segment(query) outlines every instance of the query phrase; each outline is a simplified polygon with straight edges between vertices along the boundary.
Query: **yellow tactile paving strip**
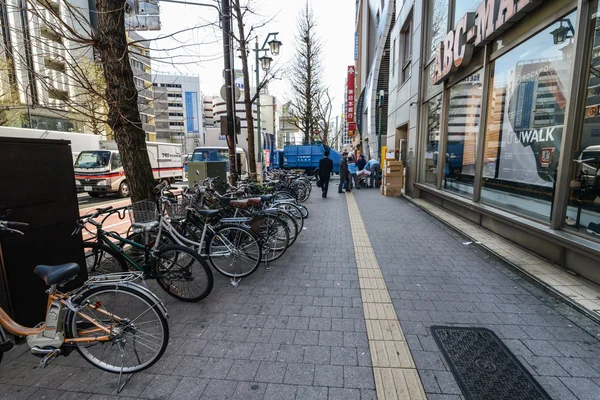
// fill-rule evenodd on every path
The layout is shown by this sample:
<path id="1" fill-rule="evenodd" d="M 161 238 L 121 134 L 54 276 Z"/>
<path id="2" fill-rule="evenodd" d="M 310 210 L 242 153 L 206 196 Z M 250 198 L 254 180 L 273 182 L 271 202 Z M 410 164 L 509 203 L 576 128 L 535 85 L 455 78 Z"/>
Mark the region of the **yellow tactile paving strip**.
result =
<path id="1" fill-rule="evenodd" d="M 396 314 L 378 263 L 364 224 L 357 204 L 352 193 L 347 193 L 346 196 L 357 265 L 361 295 L 363 305 L 378 400 L 385 400 L 399 399 L 404 400 L 426 400 L 425 392 L 407 343 Z"/>

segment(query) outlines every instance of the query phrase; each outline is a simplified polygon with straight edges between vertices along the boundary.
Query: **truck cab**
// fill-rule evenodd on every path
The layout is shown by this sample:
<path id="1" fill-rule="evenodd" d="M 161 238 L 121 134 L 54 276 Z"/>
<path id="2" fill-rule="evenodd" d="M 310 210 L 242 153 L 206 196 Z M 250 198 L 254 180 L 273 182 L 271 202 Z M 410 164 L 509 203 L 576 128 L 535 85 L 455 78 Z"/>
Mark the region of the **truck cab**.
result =
<path id="1" fill-rule="evenodd" d="M 114 150 L 87 150 L 81 152 L 76 159 L 74 166 L 76 185 L 78 191 L 86 192 L 92 197 L 97 197 L 101 194 L 105 194 L 117 192 L 120 197 L 129 197 L 129 191 L 122 165 L 120 154 Z"/>

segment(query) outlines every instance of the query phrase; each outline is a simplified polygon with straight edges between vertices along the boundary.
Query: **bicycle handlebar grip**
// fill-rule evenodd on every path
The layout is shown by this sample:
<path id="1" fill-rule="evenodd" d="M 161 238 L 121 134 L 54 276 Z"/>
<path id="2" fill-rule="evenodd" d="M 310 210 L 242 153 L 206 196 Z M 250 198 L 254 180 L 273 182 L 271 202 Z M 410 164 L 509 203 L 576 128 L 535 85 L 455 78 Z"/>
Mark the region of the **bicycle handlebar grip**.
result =
<path id="1" fill-rule="evenodd" d="M 114 208 L 111 205 L 110 207 L 102 208 L 97 208 L 96 211 L 100 213 L 104 213 Z"/>
<path id="2" fill-rule="evenodd" d="M 12 229 L 25 229 L 29 228 L 30 225 L 28 223 L 9 221 L 7 221 L 6 224 L 7 228 Z"/>

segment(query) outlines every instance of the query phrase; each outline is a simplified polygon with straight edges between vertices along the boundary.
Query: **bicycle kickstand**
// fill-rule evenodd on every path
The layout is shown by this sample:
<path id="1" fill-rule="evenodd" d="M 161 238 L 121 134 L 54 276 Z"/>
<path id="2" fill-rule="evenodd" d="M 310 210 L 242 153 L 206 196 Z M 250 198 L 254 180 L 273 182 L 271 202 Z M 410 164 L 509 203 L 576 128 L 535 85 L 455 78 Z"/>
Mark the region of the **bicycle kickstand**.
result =
<path id="1" fill-rule="evenodd" d="M 128 376 L 123 380 L 124 357 L 124 350 L 121 343 L 117 344 L 120 350 L 121 354 L 121 368 L 119 374 L 118 382 L 117 387 L 117 394 L 120 394 L 124 387 L 128 382 L 133 375 L 134 374 L 128 374 Z"/>

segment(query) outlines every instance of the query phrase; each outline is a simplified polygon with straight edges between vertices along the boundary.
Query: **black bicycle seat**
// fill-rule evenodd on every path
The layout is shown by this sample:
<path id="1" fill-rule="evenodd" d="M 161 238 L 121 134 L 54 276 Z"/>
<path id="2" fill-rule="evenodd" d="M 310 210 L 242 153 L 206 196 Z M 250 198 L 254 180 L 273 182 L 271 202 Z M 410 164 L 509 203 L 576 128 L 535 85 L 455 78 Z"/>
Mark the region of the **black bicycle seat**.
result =
<path id="1" fill-rule="evenodd" d="M 216 216 L 218 213 L 219 215 L 219 210 L 209 210 L 199 209 L 201 210 L 196 209 L 195 212 L 204 217 L 209 218 Z"/>
<path id="2" fill-rule="evenodd" d="M 272 200 L 274 196 L 271 194 L 269 195 L 261 195 L 260 197 L 263 202 L 268 202 Z"/>
<path id="3" fill-rule="evenodd" d="M 54 266 L 44 265 L 39 265 L 34 268 L 34 273 L 44 280 L 45 284 L 49 286 L 62 282 L 77 275 L 79 272 L 80 268 L 77 263 L 68 263 L 66 264 L 58 265 Z"/>

